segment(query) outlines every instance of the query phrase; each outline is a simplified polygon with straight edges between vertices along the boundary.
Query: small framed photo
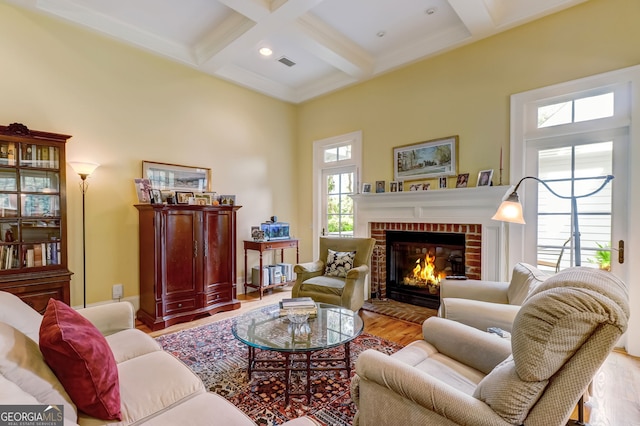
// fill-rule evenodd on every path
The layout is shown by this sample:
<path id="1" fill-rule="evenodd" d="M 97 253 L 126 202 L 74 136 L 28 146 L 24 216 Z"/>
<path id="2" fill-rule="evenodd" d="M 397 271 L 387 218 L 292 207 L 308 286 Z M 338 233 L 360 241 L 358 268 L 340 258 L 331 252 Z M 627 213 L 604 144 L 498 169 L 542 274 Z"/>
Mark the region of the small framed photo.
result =
<path id="1" fill-rule="evenodd" d="M 416 183 L 414 184 L 410 184 L 409 189 L 409 191 L 421 191 L 422 189 L 422 183 Z"/>
<path id="2" fill-rule="evenodd" d="M 397 181 L 398 183 L 398 192 L 404 192 L 404 182 L 402 181 Z"/>
<path id="3" fill-rule="evenodd" d="M 445 177 L 440 177 L 439 180 L 439 188 L 442 189 L 446 189 L 447 187 L 447 178 Z"/>
<path id="4" fill-rule="evenodd" d="M 214 205 L 218 205 L 219 203 L 218 194 L 215 192 L 203 192 L 202 194 L 207 196 L 209 199 L 209 204 Z"/>
<path id="5" fill-rule="evenodd" d="M 422 186 L 422 190 L 425 191 L 430 189 L 431 184 L 429 183 L 423 183 Z"/>
<path id="6" fill-rule="evenodd" d="M 362 193 L 371 193 L 371 183 L 363 183 L 362 186 Z"/>
<path id="7" fill-rule="evenodd" d="M 220 195 L 219 198 L 220 205 L 228 205 L 232 206 L 235 205 L 236 197 L 235 195 Z"/>
<path id="8" fill-rule="evenodd" d="M 152 202 L 151 197 L 151 183 L 149 179 L 141 178 L 134 179 L 135 187 L 139 203 L 147 203 L 147 204 Z"/>
<path id="9" fill-rule="evenodd" d="M 158 189 L 151 189 L 151 203 L 154 204 L 162 204 L 163 200 L 162 199 L 162 194 L 160 190 Z"/>
<path id="10" fill-rule="evenodd" d="M 376 181 L 376 193 L 384 193 L 385 191 L 385 181 Z"/>
<path id="11" fill-rule="evenodd" d="M 477 185 L 478 187 L 483 186 L 491 186 L 492 184 L 493 169 L 489 169 L 491 170 L 484 170 L 479 172 L 478 177 Z"/>
<path id="12" fill-rule="evenodd" d="M 176 204 L 189 204 L 189 200 L 190 198 L 194 198 L 194 194 L 193 192 L 181 191 L 175 191 L 175 196 Z"/>
<path id="13" fill-rule="evenodd" d="M 203 193 L 201 194 L 195 194 L 196 204 L 199 205 L 211 205 L 211 198 L 209 194 Z"/>
<path id="14" fill-rule="evenodd" d="M 398 192 L 398 182 L 396 181 L 391 181 L 389 184 L 389 191 L 392 192 Z"/>
<path id="15" fill-rule="evenodd" d="M 457 177 L 456 188 L 466 188 L 468 184 L 469 173 L 465 173 L 463 174 L 459 174 Z"/>

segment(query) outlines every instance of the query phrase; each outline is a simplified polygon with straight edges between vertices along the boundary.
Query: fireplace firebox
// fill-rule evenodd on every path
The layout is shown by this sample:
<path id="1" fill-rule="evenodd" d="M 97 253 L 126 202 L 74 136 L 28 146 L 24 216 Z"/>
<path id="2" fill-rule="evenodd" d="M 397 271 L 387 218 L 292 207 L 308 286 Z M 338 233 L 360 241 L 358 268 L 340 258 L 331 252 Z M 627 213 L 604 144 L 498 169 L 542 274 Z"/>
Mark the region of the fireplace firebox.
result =
<path id="1" fill-rule="evenodd" d="M 465 233 L 457 233 L 398 231 L 386 231 L 386 245 L 387 297 L 394 300 L 435 309 L 439 308 L 439 288 L 440 280 L 449 275 L 465 276 Z"/>

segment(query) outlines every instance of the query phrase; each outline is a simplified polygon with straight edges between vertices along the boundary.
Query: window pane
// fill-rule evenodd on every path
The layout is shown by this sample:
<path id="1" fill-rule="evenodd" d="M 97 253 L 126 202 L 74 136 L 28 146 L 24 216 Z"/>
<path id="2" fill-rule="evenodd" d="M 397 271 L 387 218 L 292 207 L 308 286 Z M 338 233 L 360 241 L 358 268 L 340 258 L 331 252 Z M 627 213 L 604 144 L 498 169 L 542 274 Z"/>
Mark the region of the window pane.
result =
<path id="1" fill-rule="evenodd" d="M 337 149 L 335 148 L 331 148 L 329 149 L 325 149 L 324 152 L 324 161 L 325 163 L 332 162 L 336 162 L 338 158 Z"/>
<path id="2" fill-rule="evenodd" d="M 570 123 L 572 122 L 572 101 L 549 105 L 538 108 L 538 128 L 541 128 Z"/>
<path id="3" fill-rule="evenodd" d="M 340 192 L 343 193 L 353 193 L 353 174 L 351 173 L 344 173 L 340 175 L 341 181 L 341 185 Z"/>
<path id="4" fill-rule="evenodd" d="M 345 194 L 341 196 L 341 213 L 346 214 L 353 214 L 353 201 L 351 197 Z"/>
<path id="5" fill-rule="evenodd" d="M 571 147 L 563 147 L 540 151 L 538 156 L 539 164 L 539 173 L 538 177 L 543 180 L 549 180 L 566 179 L 571 177 L 571 161 L 572 151 Z M 557 188 L 553 188 L 555 192 Z"/>
<path id="6" fill-rule="evenodd" d="M 331 175 L 327 177 L 327 193 L 330 194 L 335 194 L 339 192 L 339 188 L 336 184 L 336 180 L 339 180 L 339 175 Z"/>
<path id="7" fill-rule="evenodd" d="M 328 214 L 336 214 L 340 212 L 340 196 L 338 195 L 331 195 L 327 197 L 327 210 Z"/>
<path id="8" fill-rule="evenodd" d="M 347 145 L 338 148 L 338 159 L 341 160 L 351 159 L 351 145 Z"/>
<path id="9" fill-rule="evenodd" d="M 614 116 L 614 96 L 613 91 L 607 94 L 578 99 L 575 102 L 575 114 L 574 121 L 578 122 Z"/>
<path id="10" fill-rule="evenodd" d="M 613 141 L 607 141 L 609 142 L 595 143 L 575 147 L 576 163 L 576 177 L 592 177 L 612 174 L 612 167 Z M 601 180 L 591 182 L 591 186 L 595 189 L 602 184 Z"/>

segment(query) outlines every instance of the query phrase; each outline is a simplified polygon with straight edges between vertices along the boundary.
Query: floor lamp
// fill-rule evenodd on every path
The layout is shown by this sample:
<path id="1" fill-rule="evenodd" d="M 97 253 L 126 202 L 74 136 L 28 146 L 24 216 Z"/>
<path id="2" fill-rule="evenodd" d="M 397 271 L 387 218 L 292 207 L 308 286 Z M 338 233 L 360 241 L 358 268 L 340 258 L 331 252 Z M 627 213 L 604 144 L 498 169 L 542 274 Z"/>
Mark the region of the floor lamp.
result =
<path id="1" fill-rule="evenodd" d="M 552 190 L 547 182 L 536 177 L 531 176 L 523 177 L 518 183 L 510 194 L 507 192 L 506 197 L 499 207 L 492 219 L 507 222 L 525 224 L 522 208 L 517 191 L 521 184 L 527 179 L 533 179 L 544 185 L 553 195 L 559 198 L 571 200 L 572 228 L 572 234 L 574 242 L 574 266 L 581 266 L 581 244 L 578 220 L 577 199 L 589 197 L 601 191 L 614 177 L 613 175 L 602 176 L 587 178 L 582 178 L 579 180 L 598 180 L 602 179 L 603 183 L 595 190 L 586 194 L 565 196 L 559 194 Z M 579 426 L 585 425 L 584 420 L 584 400 L 582 396 L 578 403 L 578 420 L 572 420 L 567 424 Z"/>
<path id="2" fill-rule="evenodd" d="M 82 242 L 83 264 L 83 307 L 86 307 L 86 237 L 85 214 L 85 195 L 88 189 L 88 183 L 86 180 L 89 175 L 95 171 L 95 170 L 100 164 L 84 162 L 68 162 L 72 169 L 81 177 L 80 188 L 82 195 Z"/>

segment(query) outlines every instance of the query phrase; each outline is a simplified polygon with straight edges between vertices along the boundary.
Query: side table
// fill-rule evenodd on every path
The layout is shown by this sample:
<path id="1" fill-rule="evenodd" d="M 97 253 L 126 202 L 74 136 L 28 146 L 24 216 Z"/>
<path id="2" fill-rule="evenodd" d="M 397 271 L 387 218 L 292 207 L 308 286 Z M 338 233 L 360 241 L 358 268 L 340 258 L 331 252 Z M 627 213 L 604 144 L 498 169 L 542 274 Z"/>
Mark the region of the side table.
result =
<path id="1" fill-rule="evenodd" d="M 280 261 L 284 263 L 284 250 L 295 248 L 296 250 L 296 263 L 299 263 L 299 258 L 298 239 L 288 239 L 286 240 L 278 240 L 262 241 L 244 240 L 244 269 L 245 273 L 244 282 L 244 292 L 247 293 L 247 287 L 250 287 L 258 289 L 260 293 L 260 300 L 263 296 L 264 290 L 280 286 L 284 286 L 292 283 L 294 281 L 284 281 L 279 283 L 275 283 L 267 285 L 263 285 L 263 252 L 275 250 L 280 250 Z M 249 250 L 259 251 L 259 283 L 248 283 L 247 252 Z"/>

